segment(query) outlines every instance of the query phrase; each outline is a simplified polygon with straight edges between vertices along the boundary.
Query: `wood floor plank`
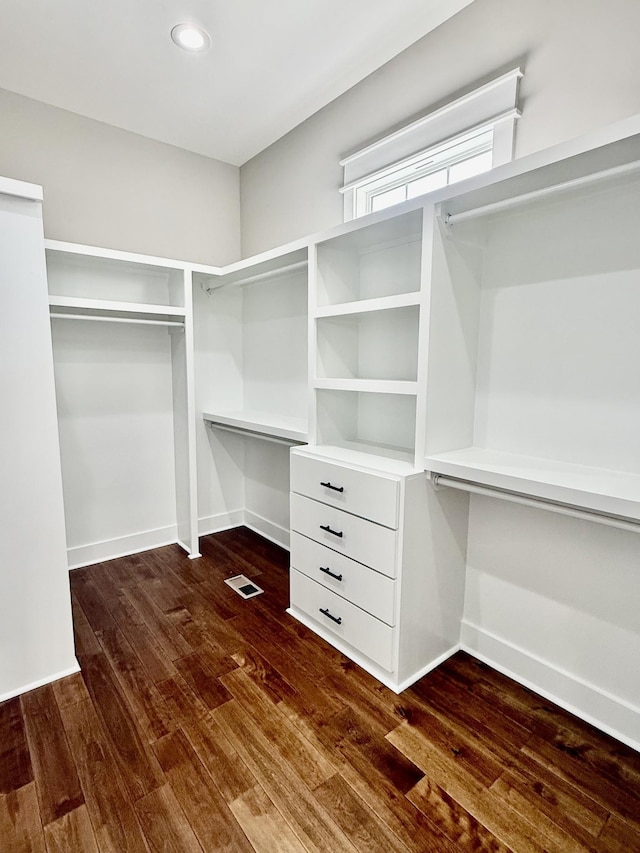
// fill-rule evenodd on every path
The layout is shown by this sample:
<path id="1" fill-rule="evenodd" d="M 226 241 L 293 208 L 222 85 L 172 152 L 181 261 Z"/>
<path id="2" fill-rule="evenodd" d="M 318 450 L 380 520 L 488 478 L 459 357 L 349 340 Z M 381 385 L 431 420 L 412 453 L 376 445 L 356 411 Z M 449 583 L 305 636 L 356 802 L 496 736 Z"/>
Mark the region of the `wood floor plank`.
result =
<path id="1" fill-rule="evenodd" d="M 216 673 L 209 667 L 205 656 L 196 651 L 176 661 L 178 671 L 203 703 L 210 709 L 215 708 L 232 698 L 228 690 L 219 679 Z"/>
<path id="2" fill-rule="evenodd" d="M 151 630 L 145 622 L 135 622 L 119 615 L 117 622 L 113 627 L 120 630 L 141 661 L 146 671 L 154 682 L 161 681 L 176 674 L 176 668 L 172 659 L 166 655 L 162 647 Z M 97 636 L 101 639 L 105 631 L 98 631 Z"/>
<path id="3" fill-rule="evenodd" d="M 62 720 L 51 685 L 47 685 L 22 695 L 21 704 L 40 808 L 41 819 L 44 826 L 85 803 L 73 759 L 62 724 Z"/>
<path id="4" fill-rule="evenodd" d="M 100 632 L 100 643 L 106 657 L 110 663 L 124 695 L 148 741 L 153 741 L 165 735 L 175 728 L 165 703 L 142 661 L 119 629 L 112 629 Z"/>
<path id="5" fill-rule="evenodd" d="M 469 766 L 461 763 L 451 751 L 434 744 L 416 727 L 407 723 L 403 723 L 387 735 L 387 739 L 399 749 L 411 760 L 425 771 L 425 777 L 407 794 L 407 798 L 419 808 L 429 794 L 429 788 L 434 782 L 464 809 L 503 843 L 519 853 L 545 853 L 544 844 L 536 841 L 536 828 L 492 794 Z"/>
<path id="6" fill-rule="evenodd" d="M 236 701 L 243 709 L 248 718 L 254 721 L 254 725 L 259 726 L 262 733 L 270 742 L 273 750 L 278 752 L 286 763 L 303 779 L 309 788 L 313 789 L 335 773 L 335 766 L 328 761 L 322 751 L 316 746 L 315 741 L 305 737 L 256 685 L 244 671 L 237 670 L 223 677 L 222 681 Z"/>
<path id="7" fill-rule="evenodd" d="M 151 850 L 155 853 L 203 853 L 203 849 L 196 838 L 195 834 L 176 799 L 169 785 L 166 784 L 136 801 L 135 809 L 146 839 Z"/>
<path id="8" fill-rule="evenodd" d="M 338 773 L 315 789 L 315 796 L 360 853 L 378 853 L 382 850 L 392 853 L 407 853 L 408 849 L 387 827 L 355 793 Z"/>
<path id="9" fill-rule="evenodd" d="M 431 823 L 440 829 L 447 839 L 454 844 L 456 849 L 477 851 L 477 853 L 510 853 L 510 849 L 488 829 L 436 783 L 428 777 L 424 777 L 420 784 L 415 786 L 410 795 L 412 804 L 416 806 Z"/>
<path id="10" fill-rule="evenodd" d="M 236 751 L 247 765 L 261 786 L 310 853 L 324 853 L 338 849 L 343 853 L 353 853 L 356 849 L 347 837 L 331 818 L 305 783 L 280 755 L 272 750 L 270 740 L 248 721 L 242 709 L 235 701 L 225 704 L 211 713 Z"/>
<path id="11" fill-rule="evenodd" d="M 242 649 L 246 643 L 246 638 L 236 629 L 235 620 L 222 620 L 212 611 L 208 603 L 196 590 L 194 588 L 181 597 L 180 605 L 188 611 L 193 621 L 200 626 L 213 641 L 231 655 Z"/>
<path id="12" fill-rule="evenodd" d="M 176 630 L 171 622 L 138 585 L 125 589 L 124 596 L 142 618 L 142 622 L 133 625 L 124 611 L 118 621 L 121 629 L 136 648 L 140 638 L 146 637 L 146 642 L 153 651 L 154 655 L 162 661 L 171 662 L 193 650 L 180 633 Z M 167 674 L 171 674 L 171 666 Z"/>
<path id="13" fill-rule="evenodd" d="M 275 668 L 270 664 L 268 660 L 252 647 L 246 646 L 243 650 L 233 655 L 233 659 L 239 668 L 243 670 L 273 702 L 277 703 L 283 700 L 289 699 L 294 696 L 297 692 Z"/>
<path id="14" fill-rule="evenodd" d="M 23 787 L 33 780 L 33 774 L 24 725 L 21 705 L 19 697 L 15 697 L 0 704 L 0 794 L 6 794 Z"/>
<path id="15" fill-rule="evenodd" d="M 0 840 L 2 853 L 46 853 L 46 849 L 37 796 L 34 781 L 23 787 L 4 795 L 0 795 Z"/>
<path id="16" fill-rule="evenodd" d="M 404 796 L 394 783 L 395 773 L 389 774 L 386 760 L 382 762 L 369 752 L 371 740 L 366 737 L 366 718 L 359 718 L 353 708 L 348 708 L 331 727 L 332 732 L 325 740 L 334 747 L 333 760 L 341 759 L 339 766 L 340 773 L 361 798 L 369 805 L 396 836 L 414 853 L 422 853 L 426 849 L 438 850 L 442 853 L 457 853 L 459 848 L 452 844 L 443 830 L 441 820 L 435 820 L 432 813 L 424 814 Z M 407 770 L 403 768 L 404 790 L 410 779 L 417 780 L 423 776 L 422 770 L 416 773 L 415 765 L 396 750 L 399 762 L 406 762 Z M 395 749 L 386 741 L 388 748 Z"/>
<path id="17" fill-rule="evenodd" d="M 64 726 L 76 763 L 89 814 L 98 839 L 101 853 L 145 853 L 147 847 L 129 798 L 128 792 L 113 752 L 113 746 L 104 729 L 91 699 L 69 706 L 62 710 Z"/>
<path id="18" fill-rule="evenodd" d="M 73 586 L 71 598 L 76 653 L 78 657 L 87 656 L 100 653 L 101 650 L 95 634 L 84 613 L 78 599 L 77 595 Z"/>
<path id="19" fill-rule="evenodd" d="M 104 655 L 97 655 L 83 660 L 82 667 L 89 694 L 111 744 L 122 778 L 130 793 L 131 797 L 135 800 L 154 790 L 164 783 L 162 772 L 153 754 L 145 748 L 142 732 L 132 714 L 132 710 L 126 701 L 119 687 L 116 676 Z"/>
<path id="20" fill-rule="evenodd" d="M 238 797 L 231 805 L 233 813 L 250 842 L 253 849 L 257 853 L 308 853 L 308 848 L 302 844 L 294 832 L 260 786 L 256 786 Z"/>
<path id="21" fill-rule="evenodd" d="M 53 691 L 59 708 L 61 709 L 80 701 L 83 701 L 89 698 L 82 674 L 79 672 L 58 680 L 52 683 Z"/>
<path id="22" fill-rule="evenodd" d="M 202 719 L 192 722 L 184 727 L 185 734 L 198 757 L 211 776 L 227 805 L 255 786 L 257 780 L 229 741 L 225 734 L 210 714 Z"/>
<path id="23" fill-rule="evenodd" d="M 501 777 L 491 786 L 490 791 L 499 802 L 511 808 L 536 828 L 539 837 L 545 839 L 545 848 L 564 852 L 565 853 L 589 853 L 595 849 L 595 840 L 590 836 L 584 835 L 584 843 L 577 836 L 576 832 L 571 833 L 565 830 L 559 823 L 550 818 L 516 788 L 508 783 L 509 781 Z"/>
<path id="24" fill-rule="evenodd" d="M 86 853 L 100 853 L 88 812 L 87 807 L 83 805 L 54 822 L 49 824 L 45 828 L 45 837 L 47 853 Z"/>
<path id="25" fill-rule="evenodd" d="M 156 687 L 165 703 L 174 722 L 180 727 L 205 717 L 209 709 L 180 674 L 176 672 L 175 676 L 158 683 Z"/>
<path id="26" fill-rule="evenodd" d="M 599 838 L 599 849 L 604 853 L 635 853 L 640 850 L 640 826 L 631 824 L 615 815 L 611 815 L 608 820 Z"/>
<path id="27" fill-rule="evenodd" d="M 574 756 L 559 748 L 557 744 L 534 737 L 523 748 L 523 753 L 562 779 L 580 787 L 601 805 L 625 819 L 635 822 L 640 819 L 640 798 L 612 781 L 609 777 L 596 773 L 590 768 L 585 766 L 580 756 Z"/>
<path id="28" fill-rule="evenodd" d="M 151 576 L 149 567 L 146 557 L 145 552 L 130 555 L 114 559 L 106 562 L 102 565 L 111 575 L 114 581 L 120 589 L 136 584 L 146 577 Z"/>
<path id="29" fill-rule="evenodd" d="M 509 768 L 500 779 L 534 804 L 536 809 L 566 828 L 587 846 L 589 838 L 598 838 L 610 814 L 602 805 L 587 795 L 574 785 L 552 775 L 545 769 L 523 755 L 517 768 Z"/>
<path id="30" fill-rule="evenodd" d="M 180 730 L 156 742 L 154 747 L 158 760 L 173 791 L 203 849 L 209 853 L 252 853 L 252 848 L 215 783 L 185 736 Z"/>

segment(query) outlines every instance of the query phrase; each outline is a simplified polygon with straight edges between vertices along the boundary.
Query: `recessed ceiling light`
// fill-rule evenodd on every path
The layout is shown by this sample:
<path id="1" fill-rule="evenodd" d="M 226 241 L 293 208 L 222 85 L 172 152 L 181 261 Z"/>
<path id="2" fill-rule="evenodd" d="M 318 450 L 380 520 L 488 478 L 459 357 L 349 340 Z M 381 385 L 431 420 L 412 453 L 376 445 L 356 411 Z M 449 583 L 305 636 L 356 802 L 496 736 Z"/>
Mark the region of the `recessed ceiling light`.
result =
<path id="1" fill-rule="evenodd" d="M 171 31 L 171 38 L 176 45 L 186 50 L 193 52 L 200 52 L 210 48 L 211 40 L 209 34 L 201 28 L 195 25 L 187 23 L 175 25 Z"/>

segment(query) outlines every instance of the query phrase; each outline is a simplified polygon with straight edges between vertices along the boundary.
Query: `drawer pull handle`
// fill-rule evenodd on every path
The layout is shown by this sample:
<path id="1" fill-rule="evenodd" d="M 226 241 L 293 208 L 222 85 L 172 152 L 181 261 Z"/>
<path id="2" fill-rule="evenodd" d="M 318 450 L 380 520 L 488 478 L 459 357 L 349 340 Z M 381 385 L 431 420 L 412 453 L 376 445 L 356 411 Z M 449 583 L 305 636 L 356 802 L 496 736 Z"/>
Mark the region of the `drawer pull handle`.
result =
<path id="1" fill-rule="evenodd" d="M 344 487 L 340 486 L 335 486 L 328 481 L 326 482 L 320 482 L 321 487 L 322 486 L 340 493 L 344 492 Z"/>
<path id="2" fill-rule="evenodd" d="M 339 581 L 342 581 L 344 575 L 340 574 L 336 574 L 331 571 L 329 567 L 319 567 L 319 570 L 322 572 Z"/>
<path id="3" fill-rule="evenodd" d="M 332 529 L 329 525 L 320 525 L 320 529 L 321 529 L 331 534 L 340 538 L 344 537 L 343 536 L 343 532 L 341 531 L 336 531 Z"/>
<path id="4" fill-rule="evenodd" d="M 328 609 L 319 608 L 320 612 L 327 617 L 338 624 L 342 624 L 342 618 L 340 617 L 333 616 Z"/>

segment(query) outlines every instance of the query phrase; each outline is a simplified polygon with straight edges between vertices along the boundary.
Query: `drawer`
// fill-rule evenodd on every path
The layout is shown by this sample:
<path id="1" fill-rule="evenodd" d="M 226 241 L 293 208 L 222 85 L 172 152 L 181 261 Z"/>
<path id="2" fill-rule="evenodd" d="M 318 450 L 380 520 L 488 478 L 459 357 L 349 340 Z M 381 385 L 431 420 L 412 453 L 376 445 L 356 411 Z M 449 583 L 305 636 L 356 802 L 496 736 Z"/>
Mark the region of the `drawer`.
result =
<path id="1" fill-rule="evenodd" d="M 294 569 L 292 569 L 290 575 L 291 606 L 298 609 L 323 627 L 326 631 L 347 643 L 388 671 L 393 671 L 393 647 L 394 629 Z"/>
<path id="2" fill-rule="evenodd" d="M 395 625 L 395 581 L 296 532 L 291 533 L 291 566 L 297 570 L 391 626 Z"/>
<path id="3" fill-rule="evenodd" d="M 371 473 L 293 452 L 291 456 L 291 491 L 329 504 L 391 528 L 398 528 L 399 481 L 391 476 Z"/>
<path id="4" fill-rule="evenodd" d="M 310 499 L 291 493 L 291 530 L 302 534 L 336 551 L 375 569 L 388 577 L 394 577 L 396 572 L 396 556 L 397 532 L 390 529 Z"/>

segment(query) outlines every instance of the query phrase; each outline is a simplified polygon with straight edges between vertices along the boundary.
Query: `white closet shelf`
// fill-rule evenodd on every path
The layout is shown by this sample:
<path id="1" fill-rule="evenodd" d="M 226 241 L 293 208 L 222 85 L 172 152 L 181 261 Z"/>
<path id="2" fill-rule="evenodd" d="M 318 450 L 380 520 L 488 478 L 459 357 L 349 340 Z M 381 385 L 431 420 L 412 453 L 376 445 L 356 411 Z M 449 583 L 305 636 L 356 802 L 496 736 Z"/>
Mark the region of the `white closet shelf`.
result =
<path id="1" fill-rule="evenodd" d="M 419 290 L 396 295 L 328 305 L 315 308 L 315 317 L 319 318 L 341 316 L 353 314 L 359 314 L 405 307 L 419 306 L 421 299 Z"/>
<path id="2" fill-rule="evenodd" d="M 315 378 L 315 388 L 319 390 L 330 390 L 364 392 L 384 394 L 394 394 L 412 396 L 416 396 L 418 392 L 418 385 L 417 381 L 344 378 Z"/>
<path id="3" fill-rule="evenodd" d="M 203 420 L 213 426 L 227 429 L 252 435 L 257 438 L 278 439 L 288 442 L 306 444 L 308 440 L 308 431 L 307 424 L 305 419 L 247 410 L 242 411 L 203 413 Z"/>
<path id="4" fill-rule="evenodd" d="M 79 297 L 49 295 L 49 307 L 57 309 L 68 309 L 78 312 L 80 317 L 82 312 L 100 314 L 124 313 L 137 315 L 166 316 L 185 318 L 185 308 L 176 306 L 95 299 Z"/>
<path id="5" fill-rule="evenodd" d="M 475 447 L 470 447 L 454 451 L 427 456 L 424 462 L 425 470 L 492 488 L 514 492 L 534 498 L 569 505 L 597 513 L 640 521 L 640 475 Z"/>
<path id="6" fill-rule="evenodd" d="M 379 446 L 366 442 L 349 442 L 345 441 L 339 445 L 331 444 L 315 445 L 309 449 L 314 455 L 379 472 L 391 473 L 403 476 L 413 474 L 422 469 L 417 469 L 414 464 L 414 450 L 387 446 Z"/>

